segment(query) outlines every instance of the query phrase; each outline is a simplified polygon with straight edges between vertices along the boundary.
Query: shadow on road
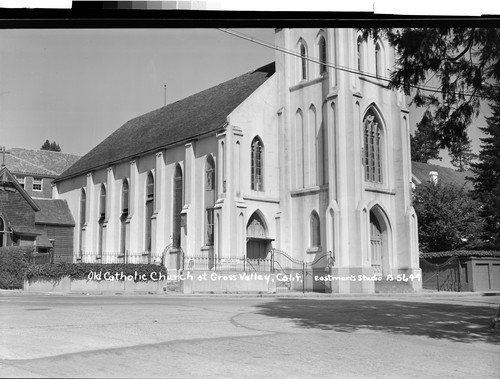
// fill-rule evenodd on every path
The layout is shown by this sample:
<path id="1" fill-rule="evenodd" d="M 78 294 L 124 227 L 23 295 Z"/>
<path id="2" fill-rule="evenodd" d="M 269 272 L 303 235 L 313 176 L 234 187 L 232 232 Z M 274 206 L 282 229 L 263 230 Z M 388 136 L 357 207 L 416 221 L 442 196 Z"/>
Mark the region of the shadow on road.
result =
<path id="1" fill-rule="evenodd" d="M 353 332 L 364 329 L 400 334 L 426 336 L 438 339 L 446 339 L 459 342 L 486 342 L 494 344 L 500 344 L 500 328 L 490 329 L 488 324 L 495 313 L 495 309 L 491 307 L 411 302 L 397 302 L 374 300 L 338 300 L 326 301 L 310 299 L 279 299 L 278 301 L 257 305 L 258 313 L 268 316 L 290 319 L 300 328 L 315 328 L 325 330 L 333 330 L 339 332 Z"/>

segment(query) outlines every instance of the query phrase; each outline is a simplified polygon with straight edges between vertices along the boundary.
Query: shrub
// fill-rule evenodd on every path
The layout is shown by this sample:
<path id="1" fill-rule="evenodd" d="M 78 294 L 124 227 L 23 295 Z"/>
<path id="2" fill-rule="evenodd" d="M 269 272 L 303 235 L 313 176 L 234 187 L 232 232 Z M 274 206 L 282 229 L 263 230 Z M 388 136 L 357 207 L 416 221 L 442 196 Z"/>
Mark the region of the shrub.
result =
<path id="1" fill-rule="evenodd" d="M 30 281 L 38 279 L 59 280 L 66 276 L 72 279 L 88 279 L 90 272 L 102 273 L 103 276 L 106 271 L 111 275 L 118 273 L 127 276 L 131 275 L 137 279 L 134 281 L 140 281 L 139 277 L 144 276 L 149 279 L 151 273 L 158 272 L 166 276 L 167 272 L 165 267 L 152 264 L 112 264 L 90 263 L 58 263 L 54 264 L 28 265 L 26 272 L 26 279 Z"/>
<path id="2" fill-rule="evenodd" d="M 9 246 L 9 247 L 0 247 L 0 289 L 19 289 L 23 288 L 24 277 L 26 269 L 28 266 L 28 260 L 34 247 L 30 246 Z"/>

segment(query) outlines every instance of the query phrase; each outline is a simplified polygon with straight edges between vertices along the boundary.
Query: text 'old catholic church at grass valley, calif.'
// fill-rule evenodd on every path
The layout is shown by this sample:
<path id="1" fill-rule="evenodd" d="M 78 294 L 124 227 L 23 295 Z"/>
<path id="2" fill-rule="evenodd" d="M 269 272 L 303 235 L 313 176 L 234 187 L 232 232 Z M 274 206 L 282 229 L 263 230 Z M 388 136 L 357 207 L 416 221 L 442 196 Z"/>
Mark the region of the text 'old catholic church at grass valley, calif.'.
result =
<path id="1" fill-rule="evenodd" d="M 411 176 L 409 114 L 403 94 L 389 89 L 384 79 L 394 62 L 394 51 L 385 40 L 362 40 L 355 29 L 275 29 L 276 62 L 131 120 L 126 123 L 74 164 L 55 180 L 54 198 L 65 199 L 74 218 L 74 261 L 83 261 L 91 255 L 105 262 L 130 262 L 144 254 L 163 262 L 169 271 L 181 269 L 181 257 L 266 259 L 271 249 L 279 249 L 295 259 L 312 262 L 320 255 L 329 254 L 334 262 L 331 274 L 339 276 L 419 274 L 417 220 L 411 201 Z M 332 292 L 373 292 L 374 284 L 370 281 L 340 281 L 333 284 Z M 410 285 L 417 290 L 422 283 L 413 280 Z"/>

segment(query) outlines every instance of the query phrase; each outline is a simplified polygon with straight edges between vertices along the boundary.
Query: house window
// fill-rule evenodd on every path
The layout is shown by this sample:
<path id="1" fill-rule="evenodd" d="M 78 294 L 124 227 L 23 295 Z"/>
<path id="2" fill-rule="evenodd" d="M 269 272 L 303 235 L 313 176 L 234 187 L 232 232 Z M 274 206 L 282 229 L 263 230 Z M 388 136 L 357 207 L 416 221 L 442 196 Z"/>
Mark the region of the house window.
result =
<path id="1" fill-rule="evenodd" d="M 252 142 L 251 147 L 251 189 L 258 191 L 263 191 L 263 144 L 259 137 L 255 137 Z"/>
<path id="2" fill-rule="evenodd" d="M 381 48 L 379 43 L 377 41 L 375 48 L 375 68 L 376 76 L 379 77 L 382 75 L 382 67 L 381 52 Z"/>
<path id="3" fill-rule="evenodd" d="M 7 239 L 7 235 L 6 224 L 3 219 L 4 218 L 0 217 L 0 247 L 3 247 L 7 245 L 6 241 Z"/>
<path id="4" fill-rule="evenodd" d="M 365 177 L 366 181 L 378 183 L 382 183 L 383 179 L 382 170 L 382 135 L 378 120 L 373 114 L 367 113 L 363 122 L 364 128 L 364 155 Z"/>
<path id="5" fill-rule="evenodd" d="M 318 44 L 319 50 L 320 70 L 320 74 L 322 74 L 326 73 L 327 69 L 326 63 L 327 61 L 327 48 L 326 41 L 324 37 L 325 36 L 320 36 Z"/>
<path id="6" fill-rule="evenodd" d="M 25 188 L 25 176 L 19 176 L 15 175 L 15 178 L 23 189 Z"/>
<path id="7" fill-rule="evenodd" d="M 320 224 L 320 220 L 319 215 L 315 212 L 317 211 L 313 211 L 311 214 L 310 221 L 310 243 L 311 247 L 320 247 L 321 245 Z"/>
<path id="8" fill-rule="evenodd" d="M 300 66 L 301 80 L 307 80 L 307 54 L 305 45 L 301 42 L 299 46 L 300 56 Z"/>
<path id="9" fill-rule="evenodd" d="M 212 246 L 214 242 L 214 215 L 215 193 L 215 163 L 212 156 L 209 155 L 206 162 L 205 179 L 205 208 L 206 212 L 205 225 L 205 246 Z"/>
<path id="10" fill-rule="evenodd" d="M 42 191 L 42 178 L 33 178 L 32 190 L 35 191 Z"/>
<path id="11" fill-rule="evenodd" d="M 152 241 L 152 219 L 154 208 L 154 180 L 153 175 L 149 171 L 146 184 L 146 191 L 145 214 L 145 250 L 149 252 L 151 251 Z"/>
<path id="12" fill-rule="evenodd" d="M 99 212 L 99 216 L 98 223 L 99 227 L 98 242 L 98 257 L 102 257 L 104 237 L 104 223 L 106 219 L 106 189 L 103 183 L 100 191 Z"/>
<path id="13" fill-rule="evenodd" d="M 129 211 L 129 187 L 128 182 L 125 178 L 122 185 L 121 207 L 120 228 L 120 251 L 121 255 L 124 255 L 126 251 L 126 221 L 128 217 Z"/>

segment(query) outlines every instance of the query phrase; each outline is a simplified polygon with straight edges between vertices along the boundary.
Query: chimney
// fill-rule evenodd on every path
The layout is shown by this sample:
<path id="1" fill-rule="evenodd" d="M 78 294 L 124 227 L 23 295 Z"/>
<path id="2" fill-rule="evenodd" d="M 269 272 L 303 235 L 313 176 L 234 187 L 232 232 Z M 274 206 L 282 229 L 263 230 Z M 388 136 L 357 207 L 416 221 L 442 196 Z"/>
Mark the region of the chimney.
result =
<path id="1" fill-rule="evenodd" d="M 434 171 L 430 171 L 429 174 L 429 180 L 433 185 L 437 185 L 438 183 L 438 172 Z"/>

